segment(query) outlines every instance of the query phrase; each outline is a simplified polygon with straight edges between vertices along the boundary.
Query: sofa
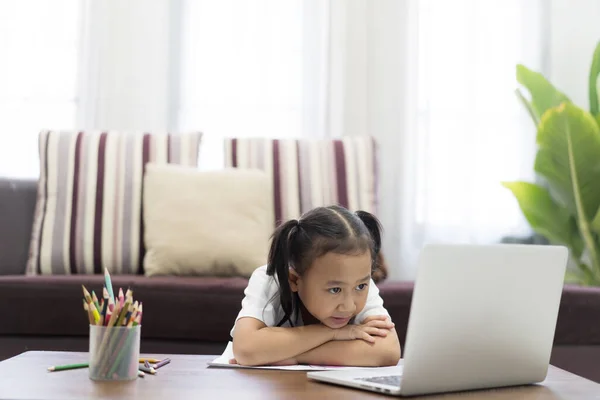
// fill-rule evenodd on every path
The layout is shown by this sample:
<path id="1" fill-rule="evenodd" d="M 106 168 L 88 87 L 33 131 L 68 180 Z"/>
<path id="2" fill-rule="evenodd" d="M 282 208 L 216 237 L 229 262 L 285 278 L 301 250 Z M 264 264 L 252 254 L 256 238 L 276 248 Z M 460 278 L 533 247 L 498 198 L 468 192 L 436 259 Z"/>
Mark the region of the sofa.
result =
<path id="1" fill-rule="evenodd" d="M 73 275 L 29 276 L 25 274 L 36 196 L 37 182 L 32 180 L 0 179 L 0 361 L 28 350 L 54 350 L 87 351 L 88 323 L 80 301 L 83 284 L 90 290 L 100 290 L 103 282 L 102 275 Z M 136 299 L 143 301 L 146 312 L 143 323 L 141 348 L 142 352 L 209 354 L 220 354 L 230 339 L 229 333 L 240 306 L 247 280 L 241 277 L 182 277 L 172 276 L 150 277 L 138 274 L 112 276 L 113 286 L 134 289 Z M 582 376 L 600 383 L 600 289 L 565 284 L 561 303 L 551 363 Z M 414 283 L 386 280 L 378 284 L 385 304 L 395 323 L 402 345 L 404 345 Z"/>

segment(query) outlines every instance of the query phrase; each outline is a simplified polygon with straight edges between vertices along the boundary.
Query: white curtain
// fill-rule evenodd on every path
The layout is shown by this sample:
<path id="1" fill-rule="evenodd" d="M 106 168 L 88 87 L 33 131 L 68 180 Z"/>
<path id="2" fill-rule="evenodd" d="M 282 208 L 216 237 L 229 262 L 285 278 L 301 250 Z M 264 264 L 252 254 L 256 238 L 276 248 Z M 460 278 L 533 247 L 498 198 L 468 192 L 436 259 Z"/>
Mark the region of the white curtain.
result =
<path id="1" fill-rule="evenodd" d="M 326 91 L 328 82 L 327 59 L 328 44 L 327 37 L 329 9 L 328 2 L 319 0 L 256 0 L 248 1 L 226 0 L 190 0 L 182 2 L 182 23 L 180 100 L 178 116 L 179 130 L 199 129 L 204 133 L 201 161 L 201 168 L 215 168 L 223 165 L 221 140 L 226 136 L 315 137 L 327 135 Z"/>
<path id="2" fill-rule="evenodd" d="M 54 128 L 74 128 L 76 119 L 78 62 L 81 15 L 80 0 L 18 0 L 20 1 L 0 1 L 0 176 L 20 178 L 37 178 L 39 166 L 37 148 L 37 134 L 41 129 Z"/>
<path id="3" fill-rule="evenodd" d="M 77 88 L 80 99 L 77 116 L 77 129 L 96 130 L 129 130 L 164 131 L 174 127 L 170 108 L 176 97 L 176 78 L 172 70 L 177 54 L 172 50 L 178 48 L 179 32 L 174 30 L 177 23 L 177 2 L 164 0 L 101 0 L 80 0 L 82 9 L 82 40 L 84 44 L 79 54 L 80 77 Z"/>
<path id="4" fill-rule="evenodd" d="M 409 79 L 413 82 L 410 93 L 408 130 L 404 132 L 406 145 L 402 162 L 406 172 L 401 181 L 402 207 L 398 224 L 401 228 L 400 253 L 402 269 L 399 277 L 414 278 L 416 258 L 423 244 L 430 242 L 461 243 L 495 243 L 510 235 L 523 236 L 530 234 L 530 230 L 512 194 L 501 186 L 501 182 L 521 179 L 533 180 L 533 162 L 535 154 L 535 127 L 515 97 L 514 90 L 517 86 L 514 69 L 518 62 L 536 70 L 543 70 L 544 42 L 544 2 L 540 0 L 457 0 L 449 2 L 442 0 L 418 0 L 413 2 L 411 13 L 416 24 L 410 33 L 414 46 L 407 59 L 416 62 Z"/>

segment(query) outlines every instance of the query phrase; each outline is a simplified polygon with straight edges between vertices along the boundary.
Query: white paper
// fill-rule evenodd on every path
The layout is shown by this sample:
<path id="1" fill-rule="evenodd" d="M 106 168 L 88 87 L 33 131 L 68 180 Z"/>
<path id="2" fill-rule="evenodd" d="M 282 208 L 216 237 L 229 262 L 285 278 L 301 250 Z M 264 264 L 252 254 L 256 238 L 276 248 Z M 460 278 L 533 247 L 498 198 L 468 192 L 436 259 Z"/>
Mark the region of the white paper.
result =
<path id="1" fill-rule="evenodd" d="M 283 370 L 304 371 L 333 370 L 369 369 L 372 367 L 347 367 L 333 366 L 311 365 L 300 365 L 278 366 L 257 366 L 255 367 L 243 366 L 236 364 L 230 364 L 229 361 L 234 358 L 232 347 L 232 342 L 229 342 L 223 354 L 207 364 L 210 366 L 226 368 L 238 368 L 261 369 Z"/>

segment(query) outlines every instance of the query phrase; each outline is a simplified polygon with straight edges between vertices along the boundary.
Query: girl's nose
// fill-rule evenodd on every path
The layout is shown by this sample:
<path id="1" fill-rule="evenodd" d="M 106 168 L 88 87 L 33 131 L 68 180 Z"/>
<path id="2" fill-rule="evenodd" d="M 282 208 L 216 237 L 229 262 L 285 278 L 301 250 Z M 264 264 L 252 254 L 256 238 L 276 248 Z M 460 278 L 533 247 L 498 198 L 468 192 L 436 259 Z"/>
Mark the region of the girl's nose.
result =
<path id="1" fill-rule="evenodd" d="M 338 308 L 341 312 L 348 313 L 353 313 L 356 307 L 354 302 L 351 296 L 345 296 L 343 301 L 338 307 Z"/>

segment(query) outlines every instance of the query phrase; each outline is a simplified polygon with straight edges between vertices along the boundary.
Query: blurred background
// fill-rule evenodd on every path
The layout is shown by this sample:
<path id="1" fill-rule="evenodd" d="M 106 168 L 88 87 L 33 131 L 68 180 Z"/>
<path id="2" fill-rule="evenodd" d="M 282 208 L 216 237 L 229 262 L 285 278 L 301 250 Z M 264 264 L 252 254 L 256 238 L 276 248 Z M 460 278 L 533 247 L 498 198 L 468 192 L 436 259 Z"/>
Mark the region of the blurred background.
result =
<path id="1" fill-rule="evenodd" d="M 581 108 L 588 108 L 588 75 L 594 49 L 600 37 L 600 0 L 128 0 L 22 0 L 0 2 L 0 176 L 35 179 L 38 173 L 37 134 L 42 129 L 101 129 L 204 132 L 199 168 L 208 169 L 222 167 L 222 140 L 226 137 L 298 137 L 331 138 L 356 135 L 373 135 L 379 144 L 380 217 L 384 225 L 386 254 L 392 279 L 413 279 L 416 255 L 425 241 L 488 243 L 502 241 L 536 241 L 512 193 L 501 185 L 502 181 L 533 180 L 536 127 L 515 94 L 517 63 L 540 72 Z"/>

